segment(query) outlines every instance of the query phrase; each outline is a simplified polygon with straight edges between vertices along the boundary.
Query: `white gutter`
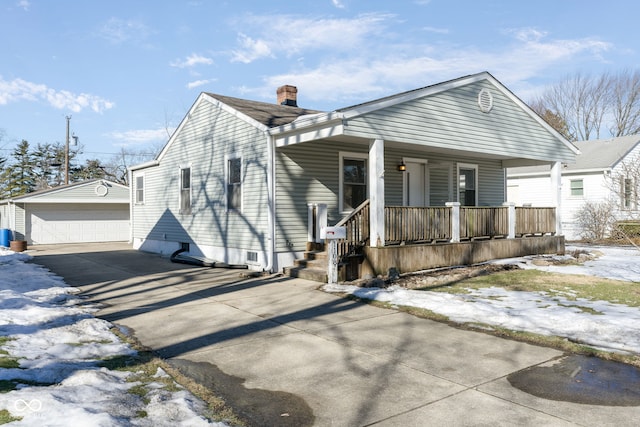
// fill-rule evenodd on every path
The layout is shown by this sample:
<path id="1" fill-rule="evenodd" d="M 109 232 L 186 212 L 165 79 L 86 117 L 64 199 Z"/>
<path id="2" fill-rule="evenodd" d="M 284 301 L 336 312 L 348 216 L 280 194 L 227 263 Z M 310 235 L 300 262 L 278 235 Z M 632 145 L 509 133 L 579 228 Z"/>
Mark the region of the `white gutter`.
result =
<path id="1" fill-rule="evenodd" d="M 141 164 L 132 166 L 128 168 L 129 172 L 136 170 L 144 169 L 147 168 L 156 166 L 160 165 L 158 160 L 153 160 Z"/>

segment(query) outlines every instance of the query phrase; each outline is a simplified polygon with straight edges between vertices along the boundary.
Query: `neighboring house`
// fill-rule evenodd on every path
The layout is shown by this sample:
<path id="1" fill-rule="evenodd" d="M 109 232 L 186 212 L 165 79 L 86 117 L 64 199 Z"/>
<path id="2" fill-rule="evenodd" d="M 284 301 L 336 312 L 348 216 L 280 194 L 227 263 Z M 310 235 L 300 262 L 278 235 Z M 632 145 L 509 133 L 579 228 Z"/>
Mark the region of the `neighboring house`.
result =
<path id="1" fill-rule="evenodd" d="M 444 203 L 457 202 L 469 206 L 500 206 L 506 199 L 505 167 L 543 163 L 558 173 L 560 164 L 573 161 L 578 151 L 489 73 L 484 72 L 330 112 L 312 111 L 297 107 L 297 89 L 292 86 L 279 87 L 277 103 L 269 104 L 202 92 L 156 160 L 131 168 L 132 198 L 132 242 L 136 249 L 168 254 L 182 247 L 194 254 L 233 264 L 247 264 L 256 270 L 279 271 L 301 258 L 311 242 L 319 241 L 318 226 L 333 225 L 365 208 L 367 213 L 358 220 L 359 231 L 350 232 L 348 239 L 356 239 L 370 251 L 396 243 L 448 241 L 465 240 L 465 230 L 452 237 L 451 231 L 458 229 L 447 225 L 439 237 L 400 237 L 388 222 L 391 207 L 440 207 L 438 224 L 449 224 Z M 374 271 L 382 269 L 377 261 L 367 267 Z M 458 262 L 452 257 L 444 262 Z"/>
<path id="2" fill-rule="evenodd" d="M 112 182 L 98 179 L 47 189 L 0 201 L 0 228 L 12 230 L 14 240 L 26 240 L 28 244 L 46 244 L 118 241 L 128 241 L 130 232 L 130 220 L 129 187 Z"/>
<path id="3" fill-rule="evenodd" d="M 619 220 L 634 218 L 638 219 L 640 215 L 638 204 L 638 176 L 640 172 L 640 134 L 616 138 L 575 142 L 581 153 L 577 158 L 575 163 L 563 165 L 562 178 L 562 205 L 561 214 L 563 231 L 567 240 L 577 240 L 582 237 L 580 228 L 576 222 L 576 215 L 586 202 L 611 202 L 614 216 Z M 549 195 L 549 170 L 541 167 L 520 167 L 508 169 L 508 200 L 519 205 L 526 204 L 532 206 L 552 206 L 552 201 Z"/>

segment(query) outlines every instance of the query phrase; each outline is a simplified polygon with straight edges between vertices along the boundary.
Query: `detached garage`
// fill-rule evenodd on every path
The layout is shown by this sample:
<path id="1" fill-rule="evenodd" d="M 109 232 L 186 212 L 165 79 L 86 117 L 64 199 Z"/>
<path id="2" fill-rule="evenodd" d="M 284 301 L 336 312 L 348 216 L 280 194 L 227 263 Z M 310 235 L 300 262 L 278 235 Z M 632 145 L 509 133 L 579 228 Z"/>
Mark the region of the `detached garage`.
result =
<path id="1" fill-rule="evenodd" d="M 129 191 L 128 187 L 106 180 L 92 180 L 35 192 L 0 202 L 0 228 L 12 230 L 14 240 L 26 240 L 28 244 L 46 244 L 121 241 L 127 241 L 129 237 L 130 224 Z"/>

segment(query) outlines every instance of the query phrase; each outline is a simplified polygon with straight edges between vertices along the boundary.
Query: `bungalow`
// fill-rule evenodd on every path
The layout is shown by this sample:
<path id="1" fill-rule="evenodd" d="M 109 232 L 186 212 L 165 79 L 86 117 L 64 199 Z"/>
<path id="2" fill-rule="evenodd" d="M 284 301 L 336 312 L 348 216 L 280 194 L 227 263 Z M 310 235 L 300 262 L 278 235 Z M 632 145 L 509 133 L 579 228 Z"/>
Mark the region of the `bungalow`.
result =
<path id="1" fill-rule="evenodd" d="M 561 188 L 562 207 L 561 212 L 562 228 L 567 239 L 576 240 L 583 238 L 585 232 L 576 221 L 576 216 L 587 202 L 610 204 L 613 217 L 618 220 L 636 219 L 640 218 L 640 212 L 638 204 L 638 180 L 640 176 L 640 134 L 601 140 L 580 141 L 575 143 L 581 153 L 577 158 L 575 163 L 563 165 Z M 508 200 L 518 205 L 547 206 L 552 203 L 548 193 L 549 170 L 537 166 L 508 168 Z"/>
<path id="2" fill-rule="evenodd" d="M 433 266 L 459 264 L 532 252 L 564 250 L 553 216 L 560 199 L 554 199 L 551 209 L 543 212 L 546 222 L 530 232 L 515 233 L 515 211 L 502 205 L 506 199 L 506 167 L 526 165 L 547 165 L 559 183 L 560 165 L 574 161 L 577 150 L 487 71 L 326 113 L 297 107 L 297 89 L 292 86 L 279 87 L 275 105 L 202 92 L 156 159 L 131 168 L 132 240 L 135 249 L 167 254 L 182 248 L 193 254 L 232 264 L 245 264 L 255 270 L 280 271 L 306 257 L 318 256 L 312 252 L 322 240 L 320 230 L 325 225 L 345 225 L 348 237 L 341 241 L 339 256 L 342 262 L 352 255 L 358 260 L 350 276 L 381 273 L 391 266 L 405 272 Z M 516 235 L 539 235 L 540 239 L 517 243 Z"/>
<path id="3" fill-rule="evenodd" d="M 0 201 L 0 228 L 11 230 L 15 240 L 23 240 L 30 244 L 49 244 L 118 241 L 128 241 L 130 232 L 129 228 L 130 212 L 128 187 L 108 180 L 96 179 L 47 189 Z"/>

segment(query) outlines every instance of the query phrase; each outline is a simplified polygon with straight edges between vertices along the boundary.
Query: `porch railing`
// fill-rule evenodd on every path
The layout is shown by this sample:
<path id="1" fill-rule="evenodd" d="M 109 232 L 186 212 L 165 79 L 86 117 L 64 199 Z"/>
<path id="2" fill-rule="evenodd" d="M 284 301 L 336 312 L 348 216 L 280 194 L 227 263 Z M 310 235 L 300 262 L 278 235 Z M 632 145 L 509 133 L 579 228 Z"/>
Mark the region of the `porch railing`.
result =
<path id="1" fill-rule="evenodd" d="M 516 207 L 512 206 L 488 207 L 461 207 L 458 202 L 444 207 L 385 207 L 385 244 L 391 245 L 400 244 L 450 242 L 488 238 L 509 238 L 535 235 L 556 234 L 556 210 L 552 207 Z M 346 228 L 346 238 L 338 241 L 338 257 L 343 260 L 346 255 L 356 254 L 370 240 L 370 205 L 368 199 L 355 209 L 352 213 L 337 224 Z"/>
<path id="2" fill-rule="evenodd" d="M 451 210 L 447 207 L 385 207 L 385 241 L 389 243 L 414 242 L 415 243 L 426 242 L 447 241 L 451 239 Z"/>
<path id="3" fill-rule="evenodd" d="M 508 207 L 460 207 L 460 239 L 467 239 L 506 237 L 509 235 L 509 216 Z"/>
<path id="4" fill-rule="evenodd" d="M 515 207 L 516 215 L 516 227 L 515 232 L 516 236 L 521 236 L 543 234 L 555 234 L 556 228 L 556 210 L 552 207 Z"/>
<path id="5" fill-rule="evenodd" d="M 346 227 L 346 239 L 339 240 L 337 250 L 338 259 L 342 259 L 346 256 L 356 253 L 358 249 L 363 247 L 370 238 L 370 201 L 367 199 L 350 214 L 335 225 Z"/>

